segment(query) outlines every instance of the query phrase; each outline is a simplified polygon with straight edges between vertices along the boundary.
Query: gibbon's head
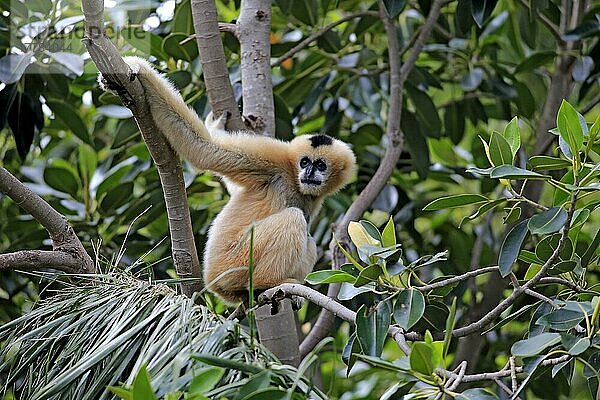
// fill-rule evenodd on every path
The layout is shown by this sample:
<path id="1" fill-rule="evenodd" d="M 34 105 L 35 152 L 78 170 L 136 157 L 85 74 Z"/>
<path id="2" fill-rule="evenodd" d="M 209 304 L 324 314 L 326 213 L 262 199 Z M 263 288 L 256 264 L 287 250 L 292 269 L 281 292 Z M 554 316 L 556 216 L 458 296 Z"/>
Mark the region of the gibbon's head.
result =
<path id="1" fill-rule="evenodd" d="M 355 157 L 349 146 L 345 143 L 323 134 L 316 134 L 312 135 L 302 135 L 297 137 L 290 142 L 290 155 L 295 167 L 299 190 L 303 195 L 322 196 L 336 192 L 348 182 L 354 169 L 355 163 Z"/>

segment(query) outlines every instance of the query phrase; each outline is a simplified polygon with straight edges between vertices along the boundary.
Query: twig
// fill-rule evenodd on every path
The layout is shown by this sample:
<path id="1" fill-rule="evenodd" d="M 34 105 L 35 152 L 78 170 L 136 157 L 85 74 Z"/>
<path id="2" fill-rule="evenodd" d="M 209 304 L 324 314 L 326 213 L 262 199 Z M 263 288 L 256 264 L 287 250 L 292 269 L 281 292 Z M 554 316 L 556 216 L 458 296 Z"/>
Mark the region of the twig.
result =
<path id="1" fill-rule="evenodd" d="M 333 299 L 309 287 L 298 284 L 286 283 L 267 290 L 260 295 L 256 306 L 259 307 L 270 304 L 275 304 L 286 298 L 291 298 L 294 296 L 299 296 L 330 312 L 335 316 L 343 320 L 354 324 L 356 321 L 356 313 Z M 410 347 L 406 342 L 402 328 L 393 325 L 389 327 L 388 336 L 395 340 L 401 349 L 406 355 L 410 354 Z"/>
<path id="2" fill-rule="evenodd" d="M 600 103 L 600 93 L 599 93 L 588 103 L 580 110 L 581 114 L 584 115 L 593 109 L 596 105 Z"/>
<path id="3" fill-rule="evenodd" d="M 509 363 L 511 374 L 511 381 L 512 391 L 515 392 L 518 388 L 518 384 L 516 374 L 516 369 L 514 356 L 510 356 L 509 359 Z"/>
<path id="4" fill-rule="evenodd" d="M 331 23 L 313 33 L 300 42 L 295 46 L 270 64 L 272 68 L 280 64 L 287 59 L 293 56 L 332 29 L 341 24 L 353 19 L 366 16 L 370 16 L 379 17 L 379 12 L 375 11 L 361 11 L 343 17 L 338 20 Z"/>
<path id="5" fill-rule="evenodd" d="M 513 393 L 508 386 L 505 385 L 500 379 L 496 378 L 494 378 L 493 381 L 506 393 L 510 396 L 512 396 Z M 516 400 L 521 400 L 521 398 L 517 396 Z"/>
<path id="6" fill-rule="evenodd" d="M 382 1 L 378 1 L 380 16 L 384 24 L 388 41 L 389 66 L 390 70 L 390 90 L 386 132 L 388 142 L 385 153 L 377 170 L 370 181 L 351 205 L 335 229 L 336 236 L 342 245 L 346 244 L 348 240 L 347 228 L 350 222 L 359 218 L 371 204 L 384 187 L 395 168 L 396 163 L 402 151 L 404 139 L 400 127 L 400 122 L 402 106 L 403 87 L 407 78 L 432 31 L 434 25 L 441 13 L 441 8 L 448 0 L 435 0 L 423 27 L 420 31 L 406 63 L 401 68 L 400 57 L 393 56 L 399 53 L 399 45 L 396 33 L 394 21 L 386 13 Z M 302 358 L 309 353 L 328 333 L 334 319 L 333 315 L 324 309 L 319 315 L 311 331 L 302 343 L 300 349 Z M 333 268 L 337 270 L 343 261 L 343 256 L 333 240 L 330 245 L 333 256 Z M 337 298 L 340 288 L 340 284 L 331 284 L 328 289 L 327 296 L 333 299 Z"/>
<path id="7" fill-rule="evenodd" d="M 552 254 L 535 275 L 531 279 L 521 286 L 514 289 L 510 296 L 505 299 L 493 309 L 479 320 L 468 325 L 457 329 L 452 333 L 456 337 L 460 337 L 481 330 L 499 316 L 505 310 L 522 294 L 528 289 L 535 286 L 546 273 L 546 272 L 554 263 L 558 259 L 559 255 L 563 248 L 569 232 L 571 222 L 575 208 L 575 204 L 578 195 L 578 191 L 573 191 L 571 195 L 570 204 L 567 219 L 562 229 L 562 232 L 556 248 Z M 574 185 L 577 186 L 577 176 Z"/>
<path id="8" fill-rule="evenodd" d="M 64 216 L 59 213 L 43 199 L 32 191 L 4 168 L 0 166 L 0 190 L 31 215 L 48 231 L 53 245 L 53 251 L 22 251 L 0 255 L 0 270 L 6 270 L 14 268 L 30 268 L 47 266 L 58 269 L 62 269 L 68 272 L 91 273 L 95 272 L 94 263 Z"/>
<path id="9" fill-rule="evenodd" d="M 491 266 L 489 267 L 485 267 L 470 271 L 460 275 L 456 276 L 434 283 L 421 286 L 414 286 L 414 288 L 419 290 L 423 292 L 427 292 L 439 288 L 477 276 L 482 274 L 491 272 L 498 271 L 498 266 Z"/>
<path id="10" fill-rule="evenodd" d="M 574 291 L 578 292 L 582 292 L 586 289 L 574 283 L 562 278 L 556 277 L 544 277 L 537 283 L 542 284 L 559 284 L 567 287 Z"/>

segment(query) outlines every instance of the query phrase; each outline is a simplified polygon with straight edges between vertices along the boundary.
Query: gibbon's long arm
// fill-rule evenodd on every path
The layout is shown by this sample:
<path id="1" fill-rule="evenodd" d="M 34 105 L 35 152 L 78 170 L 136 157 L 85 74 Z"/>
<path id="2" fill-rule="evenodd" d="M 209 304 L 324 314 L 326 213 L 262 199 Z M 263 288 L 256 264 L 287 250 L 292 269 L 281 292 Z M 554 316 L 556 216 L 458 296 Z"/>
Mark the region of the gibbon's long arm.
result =
<path id="1" fill-rule="evenodd" d="M 226 177 L 239 184 L 253 184 L 258 180 L 267 179 L 276 173 L 286 171 L 281 167 L 286 166 L 288 150 L 286 143 L 271 138 L 241 133 L 211 135 L 196 113 L 187 106 L 177 91 L 169 81 L 160 75 L 146 60 L 136 57 L 124 57 L 139 80 L 146 94 L 154 122 L 181 157 L 189 161 L 197 168 L 203 170 L 210 170 Z"/>

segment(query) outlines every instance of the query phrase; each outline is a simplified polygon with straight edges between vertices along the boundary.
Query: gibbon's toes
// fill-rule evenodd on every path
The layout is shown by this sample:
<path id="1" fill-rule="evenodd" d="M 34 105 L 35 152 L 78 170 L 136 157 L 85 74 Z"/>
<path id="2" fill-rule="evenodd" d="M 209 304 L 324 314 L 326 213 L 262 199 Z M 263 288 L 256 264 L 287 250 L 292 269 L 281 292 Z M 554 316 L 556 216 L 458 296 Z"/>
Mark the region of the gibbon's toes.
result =
<path id="1" fill-rule="evenodd" d="M 305 301 L 306 300 L 302 297 L 293 295 L 291 298 L 290 297 L 292 309 L 295 311 L 297 311 L 301 309 Z"/>

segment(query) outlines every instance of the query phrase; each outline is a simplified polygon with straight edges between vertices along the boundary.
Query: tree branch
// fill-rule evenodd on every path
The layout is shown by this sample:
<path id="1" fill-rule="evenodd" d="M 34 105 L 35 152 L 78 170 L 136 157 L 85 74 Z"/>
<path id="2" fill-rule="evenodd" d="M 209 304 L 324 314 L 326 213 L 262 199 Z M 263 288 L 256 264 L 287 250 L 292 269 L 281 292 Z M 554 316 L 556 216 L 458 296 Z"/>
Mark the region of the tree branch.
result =
<path id="1" fill-rule="evenodd" d="M 95 266 L 67 219 L 53 208 L 44 200 L 28 188 L 4 168 L 0 166 L 0 191 L 4 193 L 18 205 L 35 218 L 49 233 L 53 246 L 53 251 L 22 251 L 0 255 L 0 270 L 6 270 L 16 268 L 50 267 L 80 273 L 95 273 Z"/>
<path id="2" fill-rule="evenodd" d="M 270 61 L 271 53 L 270 41 L 271 25 L 271 2 L 267 0 L 242 0 L 240 14 L 237 24 L 240 45 L 243 100 L 243 116 L 246 127 L 257 133 L 273 137 L 275 133 L 275 115 Z"/>
<path id="3" fill-rule="evenodd" d="M 82 5 L 86 23 L 86 35 L 84 42 L 92 59 L 105 79 L 116 84 L 125 90 L 120 96 L 123 104 L 130 108 L 159 173 L 164 195 L 170 230 L 173 262 L 178 275 L 183 278 L 201 278 L 199 261 L 195 245 L 180 158 L 170 146 L 154 122 L 142 87 L 137 79 L 131 79 L 131 70 L 105 34 L 103 14 L 103 0 L 83 0 Z M 202 283 L 198 281 L 189 281 L 182 284 L 183 293 L 189 296 L 202 289 Z"/>
<path id="4" fill-rule="evenodd" d="M 239 131 L 245 129 L 232 89 L 223 46 L 219 32 L 218 14 L 215 2 L 211 0 L 191 0 L 192 15 L 199 53 L 202 64 L 205 84 L 208 97 L 213 113 L 217 117 L 228 111 L 229 115 L 226 124 L 226 128 L 231 131 Z"/>
<path id="5" fill-rule="evenodd" d="M 379 17 L 379 12 L 367 10 L 368 11 L 362 11 L 347 15 L 336 21 L 332 22 L 315 32 L 311 34 L 276 60 L 271 63 L 271 67 L 274 67 L 280 64 L 287 59 L 292 57 L 296 54 L 329 31 L 341 24 L 356 18 L 367 16 Z"/>
<path id="6" fill-rule="evenodd" d="M 285 299 L 294 296 L 299 296 L 326 310 L 345 321 L 355 324 L 356 320 L 356 313 L 329 297 L 309 287 L 303 285 L 286 283 L 267 290 L 260 295 L 257 304 L 258 307 L 270 304 L 276 304 Z M 408 355 L 410 352 L 410 348 L 406 342 L 402 329 L 393 325 L 389 327 L 388 335 L 396 341 L 401 349 Z"/>
<path id="7" fill-rule="evenodd" d="M 380 17 L 384 24 L 388 41 L 388 47 L 390 75 L 390 84 L 389 105 L 386 130 L 387 144 L 385 153 L 378 168 L 373 177 L 349 208 L 345 215 L 335 229 L 337 239 L 344 245 L 348 239 L 347 229 L 349 222 L 360 218 L 384 187 L 395 168 L 396 163 L 403 149 L 404 138 L 400 128 L 400 121 L 402 106 L 403 86 L 433 28 L 441 12 L 441 8 L 448 0 L 435 0 L 428 16 L 409 55 L 407 62 L 401 68 L 400 63 L 400 56 L 396 57 L 400 51 L 396 33 L 394 20 L 388 16 L 381 0 L 379 1 Z M 309 353 L 328 333 L 335 317 L 328 310 L 323 310 L 320 314 L 312 329 L 300 346 L 300 352 L 302 357 Z M 338 269 L 344 258 L 333 240 L 330 246 L 333 256 L 333 268 Z M 340 288 L 340 284 L 331 284 L 328 289 L 327 296 L 333 299 L 337 298 Z"/>

